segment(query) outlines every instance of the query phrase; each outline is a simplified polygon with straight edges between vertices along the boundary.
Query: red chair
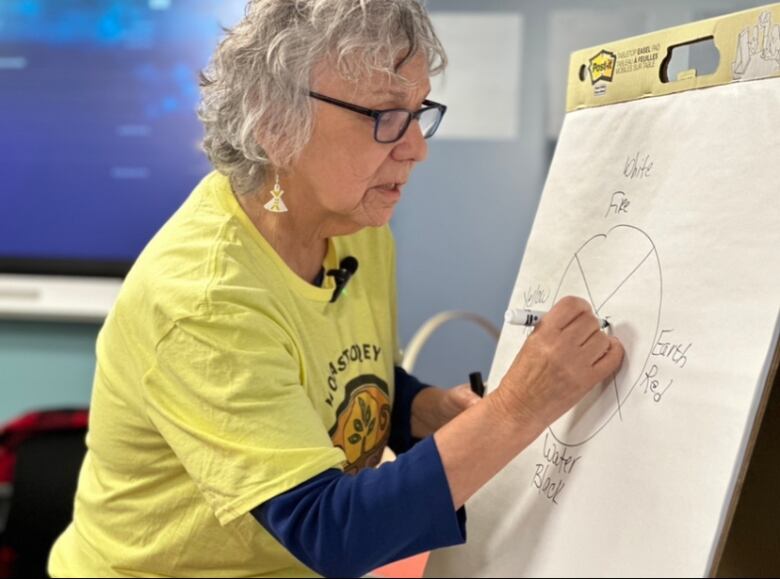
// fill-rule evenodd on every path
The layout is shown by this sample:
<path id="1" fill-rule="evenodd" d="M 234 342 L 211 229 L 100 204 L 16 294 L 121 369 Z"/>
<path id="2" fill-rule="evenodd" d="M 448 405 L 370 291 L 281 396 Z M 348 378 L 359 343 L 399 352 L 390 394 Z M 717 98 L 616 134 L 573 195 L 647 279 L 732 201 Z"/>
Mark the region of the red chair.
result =
<path id="1" fill-rule="evenodd" d="M 59 410 L 28 414 L 0 429 L 0 484 L 10 485 L 11 492 L 5 525 L 0 520 L 0 577 L 45 577 L 49 551 L 55 540 L 71 521 L 78 475 L 86 450 L 87 410 Z"/>

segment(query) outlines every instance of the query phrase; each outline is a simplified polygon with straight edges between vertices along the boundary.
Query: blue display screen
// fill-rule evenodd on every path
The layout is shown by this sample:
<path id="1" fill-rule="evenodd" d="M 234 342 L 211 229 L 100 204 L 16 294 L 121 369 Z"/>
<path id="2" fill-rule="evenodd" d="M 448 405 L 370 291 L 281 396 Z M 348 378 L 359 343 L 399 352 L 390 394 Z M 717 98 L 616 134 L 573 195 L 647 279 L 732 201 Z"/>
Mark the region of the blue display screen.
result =
<path id="1" fill-rule="evenodd" d="M 43 264 L 55 262 L 112 262 L 129 264 L 211 167 L 198 145 L 203 133 L 195 112 L 199 96 L 197 78 L 222 35 L 222 27 L 234 24 L 243 12 L 245 0 L 1 0 L 0 5 L 0 264 L 25 262 Z"/>

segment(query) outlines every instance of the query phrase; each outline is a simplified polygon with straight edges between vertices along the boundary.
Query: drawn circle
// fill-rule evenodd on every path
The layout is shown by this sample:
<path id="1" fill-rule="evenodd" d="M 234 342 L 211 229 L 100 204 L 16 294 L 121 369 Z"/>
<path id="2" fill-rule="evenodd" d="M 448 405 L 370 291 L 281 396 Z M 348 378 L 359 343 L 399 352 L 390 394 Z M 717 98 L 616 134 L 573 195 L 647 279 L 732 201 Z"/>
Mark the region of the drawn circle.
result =
<path id="1" fill-rule="evenodd" d="M 618 225 L 604 234 L 596 235 L 583 244 L 575 253 L 563 274 L 554 298 L 553 303 L 568 295 L 580 296 L 590 302 L 599 317 L 608 318 L 612 325 L 610 332 L 621 340 L 626 352 L 621 368 L 614 378 L 597 386 L 579 403 L 549 427 L 552 436 L 561 444 L 572 447 L 580 446 L 594 437 L 616 416 L 623 418 L 622 408 L 642 378 L 658 335 L 660 320 L 663 284 L 660 260 L 655 245 L 649 236 L 639 228 L 628 225 Z"/>

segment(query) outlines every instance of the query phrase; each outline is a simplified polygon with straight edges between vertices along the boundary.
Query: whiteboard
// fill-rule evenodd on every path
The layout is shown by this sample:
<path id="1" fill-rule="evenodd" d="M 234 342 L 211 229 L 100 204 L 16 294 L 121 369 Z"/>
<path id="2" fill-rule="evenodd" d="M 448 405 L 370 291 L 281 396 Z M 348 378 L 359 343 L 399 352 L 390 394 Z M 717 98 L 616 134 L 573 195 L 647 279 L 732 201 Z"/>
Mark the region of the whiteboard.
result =
<path id="1" fill-rule="evenodd" d="M 600 316 L 609 318 L 627 353 L 622 369 L 547 430 L 468 503 L 468 544 L 432 554 L 426 576 L 506 577 L 511 576 L 702 576 L 710 571 L 727 518 L 777 342 L 780 295 L 780 78 L 767 78 L 570 112 L 567 117 L 509 306 L 547 309 L 566 294 L 588 299 Z M 489 377 L 489 389 L 497 386 L 530 330 L 505 325 Z"/>

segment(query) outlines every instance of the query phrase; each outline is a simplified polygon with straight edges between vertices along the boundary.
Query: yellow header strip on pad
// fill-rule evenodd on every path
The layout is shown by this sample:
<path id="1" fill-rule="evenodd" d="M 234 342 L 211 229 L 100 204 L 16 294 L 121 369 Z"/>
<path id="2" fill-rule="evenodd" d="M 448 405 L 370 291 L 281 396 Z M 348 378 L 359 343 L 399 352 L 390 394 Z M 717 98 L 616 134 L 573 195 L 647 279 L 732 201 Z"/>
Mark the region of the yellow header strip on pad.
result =
<path id="1" fill-rule="evenodd" d="M 622 40 L 573 53 L 570 61 L 567 102 L 567 112 L 644 98 L 762 78 L 780 76 L 780 3 L 766 6 Z M 683 71 L 674 79 L 664 82 L 662 78 L 674 48 L 709 38 L 713 40 L 720 56 L 718 68 L 714 73 L 701 76 L 693 69 Z"/>

